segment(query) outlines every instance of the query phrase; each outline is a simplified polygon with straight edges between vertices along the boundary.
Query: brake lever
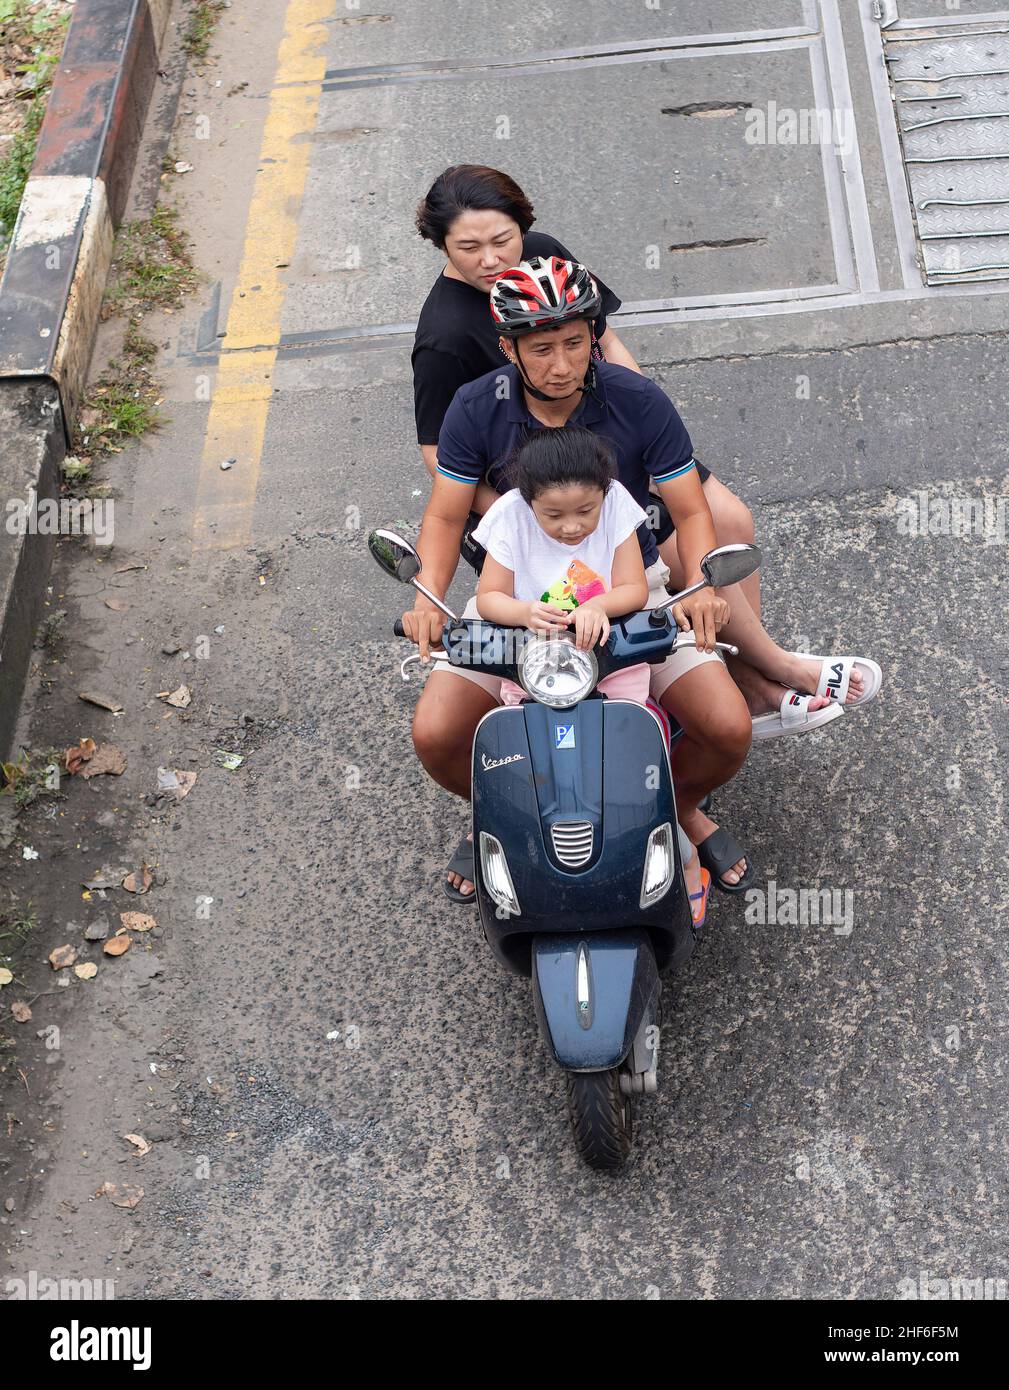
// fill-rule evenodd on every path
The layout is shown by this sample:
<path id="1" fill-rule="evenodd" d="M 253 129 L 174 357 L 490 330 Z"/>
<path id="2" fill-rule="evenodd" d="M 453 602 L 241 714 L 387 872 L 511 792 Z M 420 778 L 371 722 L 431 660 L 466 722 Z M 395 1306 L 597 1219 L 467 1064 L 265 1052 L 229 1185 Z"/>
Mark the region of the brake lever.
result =
<path id="1" fill-rule="evenodd" d="M 415 653 L 408 656 L 400 665 L 401 677 L 404 681 L 409 681 L 409 675 L 407 669 L 412 663 L 421 663 L 421 657 L 419 653 Z M 431 652 L 429 655 L 432 663 L 449 663 L 448 653 Z"/>
<path id="2" fill-rule="evenodd" d="M 739 650 L 737 646 L 730 644 L 719 642 L 715 642 L 715 648 L 726 652 L 734 657 L 739 655 Z M 696 647 L 695 640 L 685 639 L 680 638 L 675 644 L 673 650 L 678 650 L 681 648 Z"/>

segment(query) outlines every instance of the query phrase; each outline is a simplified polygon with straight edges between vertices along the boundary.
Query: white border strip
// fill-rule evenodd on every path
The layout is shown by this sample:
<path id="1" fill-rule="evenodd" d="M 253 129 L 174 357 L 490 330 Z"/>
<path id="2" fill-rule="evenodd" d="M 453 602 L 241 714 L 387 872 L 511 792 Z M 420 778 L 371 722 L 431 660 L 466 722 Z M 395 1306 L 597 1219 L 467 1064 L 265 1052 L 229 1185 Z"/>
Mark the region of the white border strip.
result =
<path id="1" fill-rule="evenodd" d="M 860 0 L 860 13 L 867 62 L 875 106 L 881 150 L 888 187 L 904 289 L 924 289 L 916 252 L 917 247 L 910 206 L 910 195 L 904 171 L 903 159 L 884 55 L 882 35 L 872 13 L 872 0 Z"/>
<path id="2" fill-rule="evenodd" d="M 836 273 L 842 291 L 856 290 L 859 284 L 849 231 L 849 222 L 839 161 L 833 140 L 819 140 L 819 147 Z M 812 79 L 814 105 L 818 111 L 830 112 L 831 104 L 824 45 L 818 44 L 810 47 L 809 53 Z"/>
<path id="3" fill-rule="evenodd" d="M 904 30 L 927 29 L 949 26 L 960 26 L 996 23 L 1006 24 L 1009 17 L 1006 10 L 996 12 L 989 12 L 979 15 L 969 15 L 961 11 L 944 16 L 928 18 L 908 19 L 899 18 L 896 24 L 887 29 L 887 37 Z"/>
<path id="4" fill-rule="evenodd" d="M 873 236 L 862 169 L 857 130 L 845 50 L 845 43 L 837 0 L 820 0 L 824 39 L 835 111 L 844 111 L 851 136 L 851 150 L 838 150 L 847 199 L 848 219 L 854 245 L 859 284 L 863 291 L 871 293 L 879 290 L 880 286 Z"/>
<path id="5" fill-rule="evenodd" d="M 925 286 L 921 284 L 915 289 L 883 290 L 870 294 L 859 292 L 820 299 L 808 299 L 785 302 L 720 306 L 708 301 L 710 307 L 693 307 L 678 312 L 646 313 L 625 316 L 620 312 L 609 320 L 616 327 L 637 327 L 718 319 L 723 320 L 827 311 L 885 303 L 917 301 L 986 294 L 1009 294 L 1009 279 L 981 283 Z"/>
<path id="6" fill-rule="evenodd" d="M 742 291 L 720 294 L 704 294 L 695 296 L 624 302 L 619 314 L 643 314 L 683 308 L 721 304 L 732 306 L 740 304 L 773 303 L 809 298 L 823 299 L 846 293 L 846 287 L 835 283 L 797 288 L 787 287 L 764 290 Z"/>

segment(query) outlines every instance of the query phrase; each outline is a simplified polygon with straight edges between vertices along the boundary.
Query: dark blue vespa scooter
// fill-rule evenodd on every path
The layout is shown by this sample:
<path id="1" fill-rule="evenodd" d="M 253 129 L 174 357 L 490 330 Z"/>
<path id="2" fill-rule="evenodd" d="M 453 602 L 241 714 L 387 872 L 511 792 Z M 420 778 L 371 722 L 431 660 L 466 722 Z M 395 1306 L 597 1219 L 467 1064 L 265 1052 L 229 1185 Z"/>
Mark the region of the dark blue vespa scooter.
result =
<path id="1" fill-rule="evenodd" d="M 625 666 L 662 661 L 681 642 L 695 639 L 679 632 L 668 609 L 702 586 L 726 587 L 750 575 L 761 563 L 757 546 L 733 545 L 710 552 L 701 565 L 706 580 L 668 599 L 662 607 L 614 621 L 605 647 L 585 652 L 563 637 L 551 639 L 481 621 L 461 620 L 417 579 L 422 566 L 416 550 L 394 532 L 379 529 L 368 537 L 372 554 L 387 573 L 418 588 L 452 620 L 443 631 L 444 652 L 435 658 L 517 681 L 530 697 L 519 706 L 489 711 L 477 728 L 473 749 L 472 802 L 476 893 L 483 930 L 494 954 L 508 970 L 532 978 L 537 1019 L 548 1048 L 566 1075 L 570 1118 L 579 1155 L 593 1168 L 618 1169 L 631 1151 L 634 1095 L 655 1093 L 660 1029 L 660 974 L 684 963 L 693 949 L 694 931 L 679 855 L 670 749 L 681 731 L 644 706 L 603 696 L 594 689 L 601 678 Z"/>

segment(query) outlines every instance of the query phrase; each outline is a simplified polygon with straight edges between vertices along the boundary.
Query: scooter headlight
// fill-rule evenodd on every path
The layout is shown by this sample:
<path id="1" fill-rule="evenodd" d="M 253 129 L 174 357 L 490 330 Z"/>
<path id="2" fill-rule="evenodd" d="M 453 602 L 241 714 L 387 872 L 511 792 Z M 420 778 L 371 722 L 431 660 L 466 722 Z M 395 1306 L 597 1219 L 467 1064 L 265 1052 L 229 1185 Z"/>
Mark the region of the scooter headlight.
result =
<path id="1" fill-rule="evenodd" d="M 497 908 L 508 914 L 516 916 L 520 915 L 520 909 L 504 850 L 497 838 L 485 832 L 480 832 L 480 852 L 483 877 L 487 891 Z"/>
<path id="2" fill-rule="evenodd" d="M 526 646 L 518 663 L 519 680 L 526 692 L 538 701 L 556 709 L 570 708 L 590 694 L 598 681 L 598 663 L 592 650 L 580 650 L 573 641 L 563 638 L 544 638 L 530 641 Z"/>
<path id="3" fill-rule="evenodd" d="M 674 837 L 671 825 L 666 823 L 653 831 L 648 839 L 640 899 L 640 908 L 647 908 L 660 900 L 668 890 L 673 880 L 675 869 Z"/>

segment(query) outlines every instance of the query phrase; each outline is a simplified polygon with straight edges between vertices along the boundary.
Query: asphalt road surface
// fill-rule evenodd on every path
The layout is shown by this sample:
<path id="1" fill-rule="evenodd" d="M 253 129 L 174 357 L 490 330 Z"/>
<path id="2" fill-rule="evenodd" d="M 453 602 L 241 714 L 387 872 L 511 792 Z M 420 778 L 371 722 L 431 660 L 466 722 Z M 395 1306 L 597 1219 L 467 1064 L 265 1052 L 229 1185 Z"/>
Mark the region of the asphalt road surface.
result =
<path id="1" fill-rule="evenodd" d="M 649 4 L 554 0 L 548 10 L 389 0 L 369 15 L 326 0 L 249 1 L 222 16 L 215 66 L 164 89 L 146 139 L 196 166 L 162 194 L 181 205 L 205 282 L 185 311 L 156 320 L 169 423 L 106 466 L 117 497 L 114 547 L 61 544 L 51 600 L 68 614 L 62 649 L 38 654 L 21 735 L 34 748 L 114 738 L 128 767 L 28 809 L 3 855 L 8 889 L 38 915 L 17 973 L 36 1000 L 30 1024 L 4 1023 L 25 1076 L 4 1077 L 0 1227 L 6 1277 L 113 1278 L 118 1298 L 895 1298 L 908 1278 L 1006 1278 L 1006 775 L 1009 741 L 1007 601 L 1007 280 L 923 287 L 871 1 Z M 757 747 L 714 811 L 753 854 L 768 893 L 834 890 L 850 912 L 841 924 L 746 920 L 741 902 L 716 899 L 688 968 L 668 981 L 659 1094 L 641 1105 L 632 1161 L 615 1177 L 580 1167 L 567 1132 L 562 1081 L 538 1038 L 527 982 L 501 972 L 484 946 L 475 913 L 449 907 L 437 883 L 467 814 L 425 779 L 408 740 L 418 680 L 402 683 L 391 628 L 404 596 L 368 559 L 364 536 L 377 523 L 417 527 L 428 489 L 413 430 L 408 331 L 441 260 L 412 230 L 412 209 L 435 173 L 460 160 L 504 166 L 532 193 L 540 225 L 572 246 L 626 301 L 617 329 L 682 412 L 700 456 L 752 506 L 762 547 L 766 626 L 787 649 L 872 655 L 886 675 L 881 697 L 823 732 Z M 157 931 L 85 982 L 57 985 L 45 957 L 96 919 L 139 907 L 157 917 Z M 828 109 L 856 146 L 747 142 L 748 112 Z M 146 898 L 80 896 L 84 879 L 146 860 L 156 877 Z M 159 765 L 199 774 L 184 802 L 152 804 Z M 93 1196 L 105 1181 L 144 1188 L 132 1211 Z M 77 690 L 98 687 L 123 701 L 120 717 L 81 704 Z M 950 17 L 945 5 L 901 0 L 902 20 Z M 951 520 L 989 498 L 987 534 Z M 194 694 L 185 712 L 156 698 L 184 681 Z M 157 178 L 140 174 L 133 209 L 148 210 Z M 902 522 L 913 505 L 936 519 L 918 536 Z M 236 771 L 218 765 L 215 749 L 244 755 Z M 139 1158 L 126 1133 L 154 1146 Z"/>

